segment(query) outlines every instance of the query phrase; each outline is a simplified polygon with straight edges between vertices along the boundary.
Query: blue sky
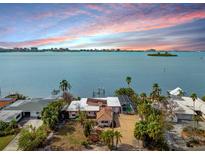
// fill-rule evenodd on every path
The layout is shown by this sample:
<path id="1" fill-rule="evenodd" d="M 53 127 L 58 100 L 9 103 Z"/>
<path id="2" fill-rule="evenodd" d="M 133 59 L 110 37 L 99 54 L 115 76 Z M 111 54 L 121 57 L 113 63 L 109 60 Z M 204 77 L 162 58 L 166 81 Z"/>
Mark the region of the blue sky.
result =
<path id="1" fill-rule="evenodd" d="M 8 48 L 19 47 L 29 47 L 36 46 L 40 48 L 61 47 L 67 47 L 72 49 L 89 48 L 96 48 L 100 49 L 105 48 L 136 49 L 140 49 L 141 50 L 153 48 L 161 50 L 205 50 L 205 4 L 131 4 L 126 4 L 0 4 L 0 47 Z"/>

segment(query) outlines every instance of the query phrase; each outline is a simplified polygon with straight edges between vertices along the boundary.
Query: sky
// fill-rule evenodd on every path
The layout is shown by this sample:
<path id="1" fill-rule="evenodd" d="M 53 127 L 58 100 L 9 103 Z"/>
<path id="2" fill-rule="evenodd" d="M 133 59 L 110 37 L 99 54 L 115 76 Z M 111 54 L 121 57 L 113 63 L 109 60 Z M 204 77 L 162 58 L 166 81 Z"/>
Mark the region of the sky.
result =
<path id="1" fill-rule="evenodd" d="M 181 4 L 148 4 L 144 3 L 132 4 L 127 3 L 109 4 L 88 4 L 69 4 L 0 4 L 0 47 L 3 48 L 26 47 L 53 48 L 85 49 L 105 49 L 115 48 L 131 50 L 145 50 L 149 49 L 166 50 L 176 50 L 205 51 L 205 4 Z"/>

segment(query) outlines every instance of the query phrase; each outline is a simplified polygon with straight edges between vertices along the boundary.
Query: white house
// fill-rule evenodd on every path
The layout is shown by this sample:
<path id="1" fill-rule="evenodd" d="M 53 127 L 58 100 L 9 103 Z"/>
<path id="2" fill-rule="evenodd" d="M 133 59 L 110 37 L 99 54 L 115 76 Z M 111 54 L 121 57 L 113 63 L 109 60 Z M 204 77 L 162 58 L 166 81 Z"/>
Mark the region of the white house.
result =
<path id="1" fill-rule="evenodd" d="M 4 108 L 4 110 L 10 111 L 15 110 L 21 110 L 23 115 L 24 116 L 36 118 L 40 118 L 41 116 L 41 112 L 43 109 L 45 107 L 51 102 L 55 100 L 56 99 L 52 99 L 36 98 L 32 98 L 34 99 L 23 100 L 19 100 L 15 102 Z"/>
<path id="2" fill-rule="evenodd" d="M 175 114 L 177 121 L 180 120 L 193 120 L 193 116 L 199 113 L 205 118 L 205 102 L 203 101 L 199 98 L 196 99 L 195 102 L 193 101 L 191 97 L 181 96 L 179 96 L 181 90 L 183 92 L 181 88 L 177 87 L 177 88 L 169 92 L 170 96 L 171 96 L 169 100 L 168 100 L 173 109 L 173 110 L 175 113 Z"/>
<path id="3" fill-rule="evenodd" d="M 101 126 L 108 126 L 111 124 L 112 118 L 112 114 L 114 113 L 119 114 L 117 113 L 121 113 L 121 105 L 119 100 L 118 97 L 107 97 L 105 98 L 83 98 L 80 100 L 70 102 L 72 103 L 68 106 L 67 110 L 69 114 L 69 118 L 73 119 L 77 117 L 79 113 L 79 111 L 82 111 L 86 113 L 88 117 L 95 118 L 96 118 L 97 123 Z"/>
<path id="4" fill-rule="evenodd" d="M 9 122 L 13 120 L 16 120 L 17 122 L 21 119 L 23 115 L 21 110 L 0 110 L 0 120 L 4 121 L 5 122 Z"/>

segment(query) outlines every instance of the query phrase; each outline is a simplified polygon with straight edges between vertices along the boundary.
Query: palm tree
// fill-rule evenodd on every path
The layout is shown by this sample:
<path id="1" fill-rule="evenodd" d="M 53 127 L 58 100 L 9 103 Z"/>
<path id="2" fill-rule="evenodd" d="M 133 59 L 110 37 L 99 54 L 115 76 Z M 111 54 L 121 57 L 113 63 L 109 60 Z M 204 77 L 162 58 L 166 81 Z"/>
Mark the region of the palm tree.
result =
<path id="1" fill-rule="evenodd" d="M 60 86 L 59 86 L 62 91 L 64 92 L 68 90 L 69 89 L 70 91 L 71 87 L 71 85 L 67 80 L 63 80 L 60 82 Z"/>
<path id="2" fill-rule="evenodd" d="M 145 121 L 140 121 L 135 124 L 134 135 L 137 140 L 141 140 L 143 142 L 143 146 L 144 146 L 145 140 L 145 138 L 147 134 L 147 122 Z"/>
<path id="3" fill-rule="evenodd" d="M 106 130 L 108 131 L 103 131 L 100 136 L 100 137 L 106 145 L 107 145 L 109 149 L 112 149 L 114 145 L 114 140 L 115 134 L 113 130 Z"/>
<path id="4" fill-rule="evenodd" d="M 153 89 L 151 95 L 153 100 L 159 100 L 160 94 L 161 94 L 161 90 L 158 84 L 156 83 L 154 83 L 152 87 Z"/>
<path id="5" fill-rule="evenodd" d="M 145 94 L 144 92 L 140 94 L 140 98 L 141 97 L 143 101 L 145 100 L 147 96 L 146 97 L 146 92 Z"/>
<path id="6" fill-rule="evenodd" d="M 132 78 L 129 76 L 127 76 L 126 79 L 126 81 L 128 85 L 129 88 L 130 86 L 130 82 L 131 84 Z"/>
<path id="7" fill-rule="evenodd" d="M 199 124 L 200 119 L 201 121 L 201 116 L 197 114 L 198 115 L 194 115 L 193 119 L 196 123 L 196 127 L 198 128 Z"/>
<path id="8" fill-rule="evenodd" d="M 195 102 L 197 98 L 197 94 L 196 93 L 192 93 L 190 97 L 191 97 L 193 101 L 193 106 L 195 112 Z"/>
<path id="9" fill-rule="evenodd" d="M 122 135 L 119 131 L 115 131 L 114 134 L 115 134 L 116 142 L 116 149 L 118 147 L 118 143 L 121 142 Z"/>
<path id="10" fill-rule="evenodd" d="M 178 96 L 182 97 L 183 95 L 184 97 L 184 92 L 181 90 L 179 90 L 179 92 Z"/>
<path id="11" fill-rule="evenodd" d="M 193 102 L 193 109 L 195 113 L 195 102 L 197 98 L 197 94 L 196 93 L 192 93 L 190 97 L 192 98 Z M 196 128 L 195 124 L 196 126 L 196 122 L 195 120 L 193 126 L 194 124 L 194 132 Z M 194 133 L 192 137 L 194 138 Z"/>

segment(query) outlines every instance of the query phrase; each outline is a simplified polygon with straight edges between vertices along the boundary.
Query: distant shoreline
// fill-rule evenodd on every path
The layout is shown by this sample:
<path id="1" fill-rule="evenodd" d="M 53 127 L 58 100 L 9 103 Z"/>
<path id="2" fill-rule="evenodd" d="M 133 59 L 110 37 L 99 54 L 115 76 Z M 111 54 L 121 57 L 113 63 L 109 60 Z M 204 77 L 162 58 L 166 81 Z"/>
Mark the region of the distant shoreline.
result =
<path id="1" fill-rule="evenodd" d="M 131 50 L 122 50 L 118 51 L 114 50 L 107 50 L 109 51 L 105 50 L 106 51 L 102 50 L 93 50 L 85 51 L 77 50 L 61 51 L 50 51 L 45 50 L 31 51 L 14 51 L 16 50 L 2 51 L 0 49 L 0 53 L 15 53 L 13 52 L 20 53 L 42 53 L 46 52 L 55 53 L 67 53 L 65 52 L 73 53 L 71 52 L 75 53 L 77 52 L 92 53 L 101 53 L 106 52 L 110 53 L 117 52 L 123 53 L 121 52 L 127 53 L 125 52 L 130 53 L 137 53 L 135 52 L 144 53 L 151 53 L 147 56 L 172 56 L 171 54 L 169 55 L 164 55 L 164 53 L 163 52 L 171 53 L 176 52 L 174 53 L 179 52 L 197 52 L 195 53 L 205 52 L 205 51 L 199 51 L 201 52 L 197 51 L 160 51 L 160 55 L 158 55 L 158 51 L 147 51 Z M 173 56 L 175 56 L 174 54 Z"/>

